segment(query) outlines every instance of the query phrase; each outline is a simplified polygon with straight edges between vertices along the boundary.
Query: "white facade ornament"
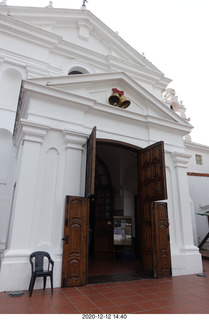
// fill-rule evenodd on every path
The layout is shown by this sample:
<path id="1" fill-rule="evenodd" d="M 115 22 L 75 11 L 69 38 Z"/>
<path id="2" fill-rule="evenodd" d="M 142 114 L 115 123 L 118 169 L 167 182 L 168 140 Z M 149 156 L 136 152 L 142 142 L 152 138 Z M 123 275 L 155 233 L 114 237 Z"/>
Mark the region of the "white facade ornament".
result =
<path id="1" fill-rule="evenodd" d="M 178 97 L 176 94 L 175 90 L 171 88 L 168 88 L 164 90 L 162 94 L 163 96 L 163 101 L 170 106 L 170 108 L 182 118 L 187 121 L 189 122 L 190 120 L 190 118 L 187 118 L 186 115 L 186 109 L 184 105 L 183 105 L 181 100 L 179 104 Z"/>
<path id="2" fill-rule="evenodd" d="M 45 7 L 48 8 L 53 8 L 53 1 L 49 1 L 49 5 Z"/>
<path id="3" fill-rule="evenodd" d="M 89 1 L 85 0 L 83 0 L 83 3 L 81 9 L 86 9 L 86 7 L 85 3 Z"/>
<path id="4" fill-rule="evenodd" d="M 7 3 L 7 0 L 4 0 L 0 2 L 0 5 L 7 5 L 6 1 Z"/>
<path id="5" fill-rule="evenodd" d="M 163 99 L 165 103 L 170 105 L 171 109 L 175 112 L 177 112 L 179 110 L 180 106 L 178 99 L 178 97 L 177 97 L 174 89 L 170 88 L 166 89 L 163 93 Z"/>

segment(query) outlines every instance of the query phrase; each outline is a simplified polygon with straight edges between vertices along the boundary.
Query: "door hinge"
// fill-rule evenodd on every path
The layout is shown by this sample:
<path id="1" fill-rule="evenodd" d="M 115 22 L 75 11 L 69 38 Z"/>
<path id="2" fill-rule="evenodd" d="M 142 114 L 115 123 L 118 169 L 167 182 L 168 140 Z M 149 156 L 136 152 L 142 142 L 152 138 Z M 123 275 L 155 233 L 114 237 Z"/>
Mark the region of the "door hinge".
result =
<path id="1" fill-rule="evenodd" d="M 68 227 L 68 218 L 66 218 L 65 221 L 65 227 Z"/>
<path id="2" fill-rule="evenodd" d="M 63 240 L 64 242 L 65 240 L 65 244 L 68 244 L 69 235 L 66 235 L 66 237 L 61 239 Z"/>
<path id="3" fill-rule="evenodd" d="M 168 241 L 170 241 L 170 234 L 168 234 L 167 237 Z"/>

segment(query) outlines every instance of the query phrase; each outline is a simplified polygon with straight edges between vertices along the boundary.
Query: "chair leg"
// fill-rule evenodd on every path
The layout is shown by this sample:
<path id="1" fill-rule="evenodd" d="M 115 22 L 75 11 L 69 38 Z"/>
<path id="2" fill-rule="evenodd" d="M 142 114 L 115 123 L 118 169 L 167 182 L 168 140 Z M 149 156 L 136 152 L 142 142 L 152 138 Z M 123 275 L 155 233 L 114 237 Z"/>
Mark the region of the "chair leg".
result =
<path id="1" fill-rule="evenodd" d="M 30 291 L 31 286 L 32 282 L 32 275 L 31 277 L 29 287 L 28 291 Z"/>
<path id="2" fill-rule="evenodd" d="M 45 275 L 43 278 L 43 285 L 44 283 L 43 289 L 45 290 L 46 285 L 46 281 L 47 277 Z"/>
<path id="3" fill-rule="evenodd" d="M 34 275 L 33 277 L 32 275 L 30 284 L 29 289 L 29 295 L 31 298 L 33 290 L 33 289 L 35 282 L 36 277 Z"/>
<path id="4" fill-rule="evenodd" d="M 53 273 L 50 277 L 51 281 L 51 294 L 53 294 Z"/>

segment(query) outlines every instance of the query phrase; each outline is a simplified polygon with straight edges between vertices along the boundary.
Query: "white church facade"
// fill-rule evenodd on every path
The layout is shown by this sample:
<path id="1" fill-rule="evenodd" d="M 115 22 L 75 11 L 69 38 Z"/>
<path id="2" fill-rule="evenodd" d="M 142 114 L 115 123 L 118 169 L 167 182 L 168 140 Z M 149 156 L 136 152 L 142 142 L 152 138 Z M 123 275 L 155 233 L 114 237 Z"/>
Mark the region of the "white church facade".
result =
<path id="1" fill-rule="evenodd" d="M 98 261 L 119 260 L 123 265 L 125 255 L 136 262 L 138 270 L 146 276 L 165 277 L 202 272 L 202 261 L 194 234 L 194 223 L 187 172 L 192 153 L 187 151 L 192 142 L 185 140 L 193 128 L 186 118 L 168 106 L 170 97 L 165 96 L 170 80 L 83 6 L 80 10 L 2 6 L 0 8 L 0 62 L 0 164 L 0 244 L 1 248 L 0 291 L 28 289 L 30 274 L 29 255 L 34 251 L 48 251 L 55 263 L 54 272 L 54 287 L 86 285 L 92 273 L 92 265 Z M 134 272 L 130 262 L 130 273 Z"/>

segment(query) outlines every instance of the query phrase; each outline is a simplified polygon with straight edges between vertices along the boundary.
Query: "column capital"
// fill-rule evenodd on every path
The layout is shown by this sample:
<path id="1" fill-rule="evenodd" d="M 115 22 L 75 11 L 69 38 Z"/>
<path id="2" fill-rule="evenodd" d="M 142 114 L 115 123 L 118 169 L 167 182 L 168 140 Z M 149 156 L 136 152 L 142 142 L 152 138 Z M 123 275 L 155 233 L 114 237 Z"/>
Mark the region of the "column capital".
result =
<path id="1" fill-rule="evenodd" d="M 189 161 L 191 157 L 191 155 L 183 153 L 180 153 L 175 151 L 171 153 L 172 158 L 175 165 L 177 167 L 187 168 L 188 166 Z"/>
<path id="2" fill-rule="evenodd" d="M 63 131 L 64 140 L 66 144 L 66 148 L 76 149 L 79 150 L 83 150 L 83 147 L 86 142 L 88 138 L 89 134 L 85 133 L 86 132 L 81 132 L 65 129 Z"/>
<path id="3" fill-rule="evenodd" d="M 50 128 L 50 127 L 40 123 L 32 122 L 28 120 L 24 119 L 20 119 L 20 122 L 19 129 L 15 137 L 15 144 L 18 145 L 22 141 L 24 144 L 24 141 L 29 141 L 38 143 L 42 144 L 45 136 L 48 131 Z"/>

